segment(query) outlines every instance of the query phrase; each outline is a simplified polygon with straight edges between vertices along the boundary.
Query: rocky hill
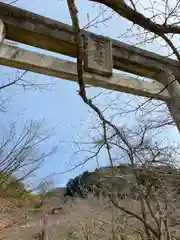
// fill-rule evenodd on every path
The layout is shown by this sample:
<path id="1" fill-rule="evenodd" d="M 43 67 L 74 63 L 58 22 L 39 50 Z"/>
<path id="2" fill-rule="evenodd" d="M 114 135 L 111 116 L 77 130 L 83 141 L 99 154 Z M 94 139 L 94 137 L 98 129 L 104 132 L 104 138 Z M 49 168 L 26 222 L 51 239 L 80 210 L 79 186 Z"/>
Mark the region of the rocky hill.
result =
<path id="1" fill-rule="evenodd" d="M 126 219 L 124 214 L 119 210 L 110 204 L 108 198 L 109 194 L 116 194 L 117 198 L 121 205 L 131 210 L 140 215 L 141 213 L 141 206 L 138 199 L 139 189 L 136 183 L 138 181 L 142 188 L 151 190 L 152 186 L 156 187 L 162 197 L 164 191 L 167 195 L 167 190 L 172 193 L 175 192 L 178 196 L 180 185 L 179 170 L 172 167 L 162 166 L 146 167 L 135 167 L 123 164 L 113 169 L 109 167 L 97 169 L 93 172 L 85 172 L 75 178 L 70 180 L 65 188 L 57 188 L 53 189 L 46 194 L 43 203 L 34 209 L 31 204 L 28 210 L 17 205 L 16 209 L 11 201 L 10 214 L 3 215 L 2 220 L 6 219 L 9 216 L 13 216 L 13 221 L 9 222 L 9 226 L 0 229 L 0 239 L 6 240 L 10 240 L 38 239 L 38 233 L 39 235 L 44 227 L 50 239 L 57 240 L 62 239 L 86 239 L 84 235 L 85 228 L 90 239 L 94 240 L 99 239 L 103 240 L 108 239 L 108 235 L 111 228 L 110 224 L 112 217 L 116 219 L 116 225 L 126 226 L 127 233 L 132 236 L 132 232 L 133 227 L 141 226 L 139 222 Z M 172 211 L 169 221 L 172 231 L 176 232 L 179 225 L 178 220 L 180 207 L 173 204 L 176 209 Z M 5 204 L 1 204 L 5 210 Z M 15 219 L 18 215 L 19 220 Z M 104 228 L 105 221 L 107 226 Z M 117 231 L 120 231 L 118 226 Z M 173 213 L 176 212 L 177 216 Z M 22 215 L 19 214 L 21 211 Z"/>
<path id="2" fill-rule="evenodd" d="M 112 169 L 108 167 L 97 169 L 93 172 L 85 172 L 71 180 L 67 183 L 65 195 L 72 196 L 86 197 L 87 194 L 92 192 L 96 195 L 102 194 L 104 196 L 111 193 L 115 193 L 122 198 L 126 196 L 131 198 L 138 194 L 138 184 L 147 188 L 149 185 L 149 189 L 152 186 L 159 188 L 164 186 L 175 189 L 177 193 L 180 193 L 180 180 L 179 178 L 180 174 L 180 170 L 175 168 L 171 166 L 167 166 L 161 165 L 162 166 L 133 167 L 127 164 L 122 164 Z"/>

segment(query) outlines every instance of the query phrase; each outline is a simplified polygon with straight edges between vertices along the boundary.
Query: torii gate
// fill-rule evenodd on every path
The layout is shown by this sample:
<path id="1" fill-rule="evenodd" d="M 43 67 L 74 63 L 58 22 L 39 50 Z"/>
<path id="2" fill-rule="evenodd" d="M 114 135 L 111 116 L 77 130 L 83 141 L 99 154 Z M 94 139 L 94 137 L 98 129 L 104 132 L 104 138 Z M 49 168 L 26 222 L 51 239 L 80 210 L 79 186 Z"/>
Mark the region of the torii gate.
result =
<path id="1" fill-rule="evenodd" d="M 91 33 L 87 31 L 82 31 L 82 35 L 85 48 L 84 71 L 84 79 L 86 84 L 114 90 L 118 91 L 165 101 L 176 124 L 180 132 L 180 78 L 177 76 L 180 75 L 180 62 L 155 54 L 109 38 Z M 39 73 L 74 81 L 77 81 L 77 76 L 76 63 L 26 50 L 10 44 L 5 43 L 3 39 L 7 39 L 48 50 L 54 52 L 63 54 L 72 57 L 76 57 L 76 46 L 74 40 L 74 34 L 71 26 L 53 20 L 4 3 L 0 3 L 0 64 Z M 112 71 L 113 68 L 149 78 L 154 79 L 152 82 L 144 81 L 131 77 L 126 77 L 121 74 L 113 74 Z"/>

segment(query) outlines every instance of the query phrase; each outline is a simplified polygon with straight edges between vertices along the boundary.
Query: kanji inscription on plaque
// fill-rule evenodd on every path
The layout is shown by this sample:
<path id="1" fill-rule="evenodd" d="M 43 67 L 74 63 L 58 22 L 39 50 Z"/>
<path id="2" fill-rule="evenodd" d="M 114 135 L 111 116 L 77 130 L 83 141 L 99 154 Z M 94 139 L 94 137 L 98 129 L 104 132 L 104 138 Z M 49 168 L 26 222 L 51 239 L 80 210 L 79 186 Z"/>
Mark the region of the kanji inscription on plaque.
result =
<path id="1" fill-rule="evenodd" d="M 111 76 L 112 74 L 112 45 L 110 40 L 100 40 L 96 38 L 93 38 L 88 36 L 86 39 L 85 44 L 84 57 L 85 55 L 84 63 L 84 67 L 85 71 L 99 74 L 105 76 Z"/>

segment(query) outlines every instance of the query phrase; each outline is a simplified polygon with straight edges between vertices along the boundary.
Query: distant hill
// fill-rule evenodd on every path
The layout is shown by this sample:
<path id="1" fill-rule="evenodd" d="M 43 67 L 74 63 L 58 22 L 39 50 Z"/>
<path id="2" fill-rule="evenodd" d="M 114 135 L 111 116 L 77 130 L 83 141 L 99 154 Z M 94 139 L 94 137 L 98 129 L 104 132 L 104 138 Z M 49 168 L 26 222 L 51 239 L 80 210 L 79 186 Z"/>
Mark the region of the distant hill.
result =
<path id="1" fill-rule="evenodd" d="M 0 197 L 3 198 L 14 198 L 18 199 L 29 195 L 31 194 L 31 190 L 26 189 L 24 183 L 22 181 L 18 181 L 15 176 L 10 175 L 4 172 L 0 171 Z"/>

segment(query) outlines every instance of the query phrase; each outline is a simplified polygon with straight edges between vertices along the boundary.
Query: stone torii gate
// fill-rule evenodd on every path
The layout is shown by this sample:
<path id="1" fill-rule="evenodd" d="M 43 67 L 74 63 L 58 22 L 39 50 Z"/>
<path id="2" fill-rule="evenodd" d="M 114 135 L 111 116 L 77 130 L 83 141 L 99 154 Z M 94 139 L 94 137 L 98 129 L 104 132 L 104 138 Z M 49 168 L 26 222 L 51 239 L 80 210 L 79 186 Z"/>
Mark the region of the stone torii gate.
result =
<path id="1" fill-rule="evenodd" d="M 109 38 L 91 33 L 87 31 L 82 31 L 82 36 L 85 50 L 84 63 L 84 79 L 86 84 L 114 90 L 118 91 L 155 99 L 165 101 L 176 124 L 180 132 L 180 76 L 180 62 L 155 54 Z M 0 64 L 3 65 L 31 71 L 73 81 L 77 81 L 77 76 L 76 63 L 49 56 L 35 52 L 26 50 L 5 42 L 4 39 L 6 39 L 40 48 L 72 57 L 76 57 L 76 48 L 73 30 L 71 26 L 62 23 L 4 3 L 0 3 Z M 151 82 L 147 81 L 125 76 L 121 74 L 112 74 L 112 68 L 146 77 L 154 80 Z"/>

